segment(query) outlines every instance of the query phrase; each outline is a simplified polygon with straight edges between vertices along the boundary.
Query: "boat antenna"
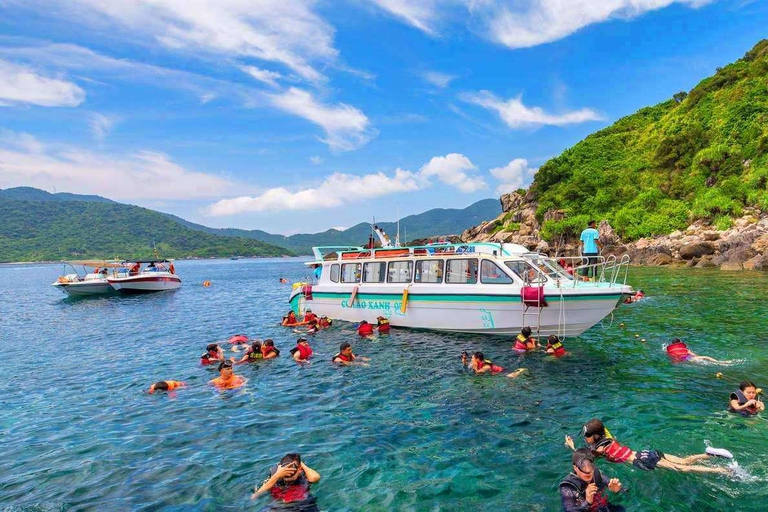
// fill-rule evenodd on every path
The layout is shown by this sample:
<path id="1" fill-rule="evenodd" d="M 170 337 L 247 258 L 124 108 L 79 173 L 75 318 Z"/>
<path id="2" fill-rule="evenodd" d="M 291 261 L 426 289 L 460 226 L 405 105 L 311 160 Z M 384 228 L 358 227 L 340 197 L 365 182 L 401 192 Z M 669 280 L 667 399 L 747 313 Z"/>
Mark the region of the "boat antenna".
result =
<path id="1" fill-rule="evenodd" d="M 397 230 L 395 242 L 395 247 L 400 247 L 400 224 L 399 209 L 399 205 L 396 206 L 397 226 Z"/>

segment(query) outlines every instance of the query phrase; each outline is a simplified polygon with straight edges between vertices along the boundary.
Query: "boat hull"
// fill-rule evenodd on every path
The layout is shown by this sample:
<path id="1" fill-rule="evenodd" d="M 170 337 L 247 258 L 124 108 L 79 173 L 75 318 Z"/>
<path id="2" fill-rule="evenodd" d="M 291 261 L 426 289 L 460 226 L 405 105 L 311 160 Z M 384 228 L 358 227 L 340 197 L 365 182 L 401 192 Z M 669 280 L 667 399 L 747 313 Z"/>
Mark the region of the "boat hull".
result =
<path id="1" fill-rule="evenodd" d="M 54 283 L 53 286 L 70 296 L 81 296 L 106 295 L 115 293 L 114 288 L 105 279 L 104 281 L 94 282 L 59 283 Z"/>
<path id="2" fill-rule="evenodd" d="M 181 280 L 177 275 L 167 274 L 169 275 L 151 276 L 140 275 L 138 276 L 131 276 L 123 278 L 111 278 L 107 281 L 115 291 L 128 294 L 133 293 L 149 293 L 174 290 L 181 286 Z"/>
<path id="3" fill-rule="evenodd" d="M 540 315 L 538 307 L 524 307 L 520 295 L 519 288 L 509 293 L 484 293 L 477 290 L 452 293 L 430 293 L 411 288 L 403 311 L 403 290 L 369 289 L 362 285 L 351 302 L 352 291 L 332 290 L 322 286 L 312 288 L 311 299 L 301 295 L 301 290 L 295 290 L 292 299 L 292 305 L 301 302 L 305 308 L 310 308 L 315 314 L 352 322 L 364 320 L 375 324 L 378 315 L 388 318 L 392 326 L 469 333 L 506 335 L 519 333 L 523 326 L 530 326 L 535 330 L 540 326 L 539 334 L 544 335 L 553 334 L 571 336 L 577 336 L 600 322 L 616 308 L 629 287 L 615 287 L 581 292 L 570 290 L 566 293 L 554 295 L 545 294 L 546 307 L 542 307 Z"/>

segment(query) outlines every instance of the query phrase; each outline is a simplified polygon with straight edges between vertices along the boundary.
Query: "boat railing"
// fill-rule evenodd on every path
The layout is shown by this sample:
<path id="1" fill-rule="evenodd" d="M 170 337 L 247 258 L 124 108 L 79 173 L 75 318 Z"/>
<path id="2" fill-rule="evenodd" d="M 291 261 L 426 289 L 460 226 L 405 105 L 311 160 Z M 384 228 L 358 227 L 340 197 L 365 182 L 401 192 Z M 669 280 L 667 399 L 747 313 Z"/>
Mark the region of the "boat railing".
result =
<path id="1" fill-rule="evenodd" d="M 572 286 L 577 288 L 580 284 L 589 283 L 607 283 L 609 287 L 626 285 L 628 274 L 630 258 L 626 254 L 619 258 L 611 254 L 607 257 L 601 256 L 586 257 L 582 256 L 573 256 L 569 257 L 559 256 L 556 261 L 560 267 L 567 271 L 572 277 Z M 590 259 L 597 260 L 595 263 L 589 263 Z"/>

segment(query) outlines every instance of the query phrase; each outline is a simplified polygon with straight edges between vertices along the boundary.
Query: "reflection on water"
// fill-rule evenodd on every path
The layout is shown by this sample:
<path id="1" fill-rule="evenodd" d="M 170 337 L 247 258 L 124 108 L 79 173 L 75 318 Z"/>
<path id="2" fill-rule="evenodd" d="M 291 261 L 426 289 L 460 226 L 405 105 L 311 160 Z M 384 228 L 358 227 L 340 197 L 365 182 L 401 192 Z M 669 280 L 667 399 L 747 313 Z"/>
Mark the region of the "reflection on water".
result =
<path id="1" fill-rule="evenodd" d="M 3 345 L 0 421 L 4 457 L 0 461 L 0 502 L 4 505 L 119 509 L 177 507 L 215 510 L 251 506 L 248 496 L 282 454 L 297 450 L 323 477 L 312 489 L 322 510 L 464 509 L 515 510 L 557 510 L 557 485 L 570 469 L 570 452 L 561 444 L 565 434 L 577 435 L 581 425 L 592 417 L 602 417 L 614 435 L 637 450 L 650 446 L 679 456 L 703 452 L 705 439 L 730 449 L 749 478 L 739 480 L 656 471 L 649 473 L 600 462 L 603 472 L 620 478 L 630 490 L 617 500 L 632 510 L 759 509 L 768 495 L 765 486 L 768 450 L 764 418 L 746 419 L 724 413 L 729 391 L 745 376 L 768 385 L 765 351 L 767 276 L 684 270 L 632 269 L 631 283 L 646 290 L 648 300 L 619 309 L 613 318 L 576 339 L 565 340 L 570 356 L 558 361 L 539 355 L 515 356 L 508 338 L 398 330 L 374 340 L 358 340 L 350 325 L 342 323 L 313 337 L 314 362 L 299 366 L 287 357 L 297 335 L 276 325 L 286 310 L 290 285 L 279 285 L 280 275 L 296 281 L 308 273 L 298 260 L 255 260 L 178 262 L 184 285 L 178 292 L 145 296 L 67 299 L 51 287 L 60 266 L 0 267 L 4 292 L 0 304 Z M 250 380 L 245 389 L 220 394 L 205 385 L 217 372 L 197 364 L 206 344 L 236 333 L 273 338 L 283 354 L 277 360 L 235 367 Z M 531 371 L 519 380 L 471 376 L 460 369 L 460 351 L 480 349 L 508 370 L 523 366 Z M 741 362 L 727 367 L 670 364 L 662 347 L 678 335 L 697 353 Z M 352 340 L 357 354 L 371 357 L 371 366 L 336 368 L 329 362 L 341 342 Z M 171 395 L 145 393 L 151 383 L 163 379 L 184 380 L 190 386 Z"/>

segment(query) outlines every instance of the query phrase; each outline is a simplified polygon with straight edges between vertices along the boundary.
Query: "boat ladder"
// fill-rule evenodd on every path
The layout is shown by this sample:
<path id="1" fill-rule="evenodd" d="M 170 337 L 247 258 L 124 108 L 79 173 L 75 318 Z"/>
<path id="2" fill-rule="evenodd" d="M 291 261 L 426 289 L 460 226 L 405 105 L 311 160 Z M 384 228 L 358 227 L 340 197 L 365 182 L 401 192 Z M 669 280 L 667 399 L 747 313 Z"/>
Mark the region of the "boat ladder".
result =
<path id="1" fill-rule="evenodd" d="M 535 326 L 536 335 L 537 339 L 540 338 L 541 320 L 541 316 L 543 308 L 548 306 L 544 296 L 544 286 L 528 286 L 521 287 L 522 323 L 521 327 L 529 326 L 533 329 Z M 533 320 L 536 322 L 529 322 Z"/>

